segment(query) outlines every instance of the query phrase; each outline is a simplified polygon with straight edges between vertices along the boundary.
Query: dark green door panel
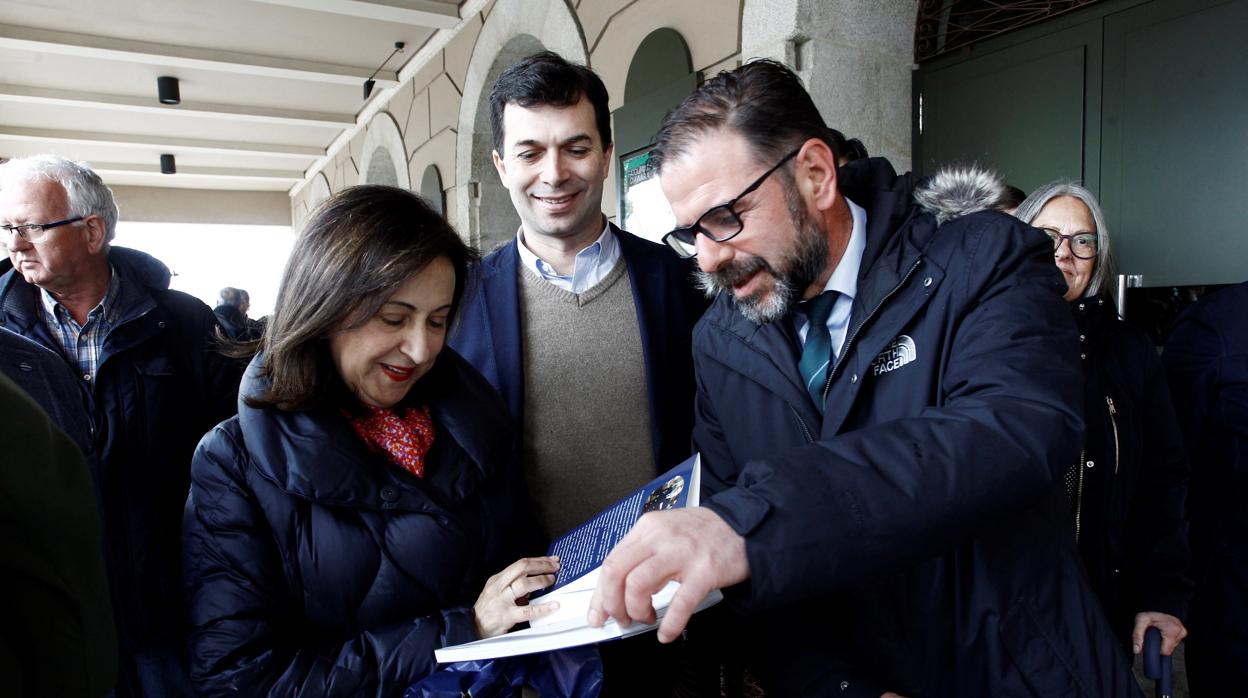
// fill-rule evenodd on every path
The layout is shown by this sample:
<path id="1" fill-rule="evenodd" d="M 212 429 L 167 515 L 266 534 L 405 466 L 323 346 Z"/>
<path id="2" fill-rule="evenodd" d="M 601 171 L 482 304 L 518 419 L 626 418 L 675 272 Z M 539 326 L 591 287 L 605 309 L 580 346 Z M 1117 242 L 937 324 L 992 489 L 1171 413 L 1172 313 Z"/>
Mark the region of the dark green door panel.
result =
<path id="1" fill-rule="evenodd" d="M 1099 101 L 1086 99 L 1086 95 L 1100 92 L 1099 32 L 1088 26 L 1078 26 L 923 74 L 921 83 L 922 115 L 918 168 L 928 173 L 945 164 L 976 162 L 995 168 L 1009 182 L 1028 191 L 1053 179 L 1094 180 L 1084 162 L 1085 144 L 1096 142 L 1099 129 Z"/>
<path id="2" fill-rule="evenodd" d="M 1153 2 L 1105 18 L 1105 74 L 1102 154 L 1103 166 L 1101 199 L 1113 233 L 1121 273 L 1142 275 L 1145 286 L 1236 283 L 1248 279 L 1248 38 L 1248 0 Z"/>
<path id="3" fill-rule="evenodd" d="M 1028 190 L 1056 178 L 1081 179 L 1102 201 L 1121 273 L 1141 276 L 1144 286 L 1227 284 L 1248 279 L 1248 38 L 1248 0 L 1107 0 L 1038 25 L 975 45 L 972 49 L 922 65 L 915 75 L 915 88 L 922 98 L 914 148 L 918 170 L 930 173 L 939 164 L 975 160 L 997 168 L 1012 183 Z"/>

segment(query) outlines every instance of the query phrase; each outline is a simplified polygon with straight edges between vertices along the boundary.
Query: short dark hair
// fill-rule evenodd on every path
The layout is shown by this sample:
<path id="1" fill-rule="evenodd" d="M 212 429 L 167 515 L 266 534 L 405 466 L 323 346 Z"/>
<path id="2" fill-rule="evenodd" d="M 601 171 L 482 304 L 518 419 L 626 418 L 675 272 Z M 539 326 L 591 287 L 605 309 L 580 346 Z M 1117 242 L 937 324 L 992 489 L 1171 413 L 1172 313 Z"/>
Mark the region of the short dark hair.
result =
<path id="1" fill-rule="evenodd" d="M 1026 192 L 1015 186 L 1006 184 L 1001 198 L 998 200 L 996 208 L 1002 210 L 1017 209 L 1027 197 Z"/>
<path id="2" fill-rule="evenodd" d="M 338 329 L 352 329 L 368 322 L 396 289 L 439 257 L 447 257 L 455 269 L 455 287 L 448 323 L 452 322 L 463 292 L 468 265 L 478 258 L 440 214 L 416 194 L 400 188 L 376 185 L 350 187 L 330 197 L 318 207 L 297 239 L 283 274 L 274 311 L 266 326 L 261 344 L 264 353 L 260 371 L 271 383 L 263 393 L 245 398 L 250 406 L 294 410 L 350 406 L 350 393 L 333 363 L 327 338 Z"/>
<path id="3" fill-rule="evenodd" d="M 846 141 L 846 145 L 844 150 L 837 154 L 845 157 L 846 163 L 855 161 L 868 158 L 869 154 L 864 144 L 857 138 L 851 138 Z"/>
<path id="4" fill-rule="evenodd" d="M 747 62 L 735 70 L 722 72 L 703 84 L 665 117 L 660 127 L 650 159 L 661 171 L 665 161 L 680 157 L 700 136 L 728 128 L 742 136 L 749 142 L 760 162 L 779 159 L 810 138 L 818 138 L 827 143 L 835 158 L 840 155 L 834 136 L 797 75 L 781 63 L 766 58 Z"/>
<path id="5" fill-rule="evenodd" d="M 526 108 L 543 105 L 566 107 L 574 106 L 584 95 L 594 107 L 596 123 L 604 151 L 612 142 L 608 94 L 603 81 L 587 67 L 571 63 L 554 52 L 544 51 L 527 57 L 505 69 L 493 85 L 489 96 L 493 149 L 501 155 L 505 153 L 503 117 L 507 103 Z"/>

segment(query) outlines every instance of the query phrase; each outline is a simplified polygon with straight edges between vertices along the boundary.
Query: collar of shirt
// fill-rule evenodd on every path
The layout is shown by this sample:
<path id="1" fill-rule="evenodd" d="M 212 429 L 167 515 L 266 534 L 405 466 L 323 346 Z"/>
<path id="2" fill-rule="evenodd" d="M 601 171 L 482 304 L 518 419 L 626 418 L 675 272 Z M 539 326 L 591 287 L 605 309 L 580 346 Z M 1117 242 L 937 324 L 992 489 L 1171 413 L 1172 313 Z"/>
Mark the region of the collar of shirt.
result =
<path id="1" fill-rule="evenodd" d="M 65 357 L 78 371 L 83 380 L 93 383 L 95 378 L 105 340 L 117 318 L 120 281 L 115 269 L 110 264 L 110 280 L 103 298 L 89 313 L 85 322 L 80 326 L 66 308 L 45 289 L 41 289 L 40 293 L 44 316 L 44 323 Z"/>
<path id="2" fill-rule="evenodd" d="M 118 276 L 112 265 L 109 264 L 110 279 L 104 295 L 100 302 L 88 313 L 87 320 L 83 327 L 97 317 L 102 317 L 110 323 L 116 321 L 116 300 L 119 294 L 120 285 Z M 69 312 L 48 290 L 40 287 L 40 295 L 45 313 L 50 318 L 62 323 L 67 322 L 78 325 Z"/>
<path id="3" fill-rule="evenodd" d="M 824 291 L 835 291 L 840 294 L 837 298 L 827 324 L 832 340 L 832 345 L 838 355 L 846 335 L 863 255 L 865 249 L 867 216 L 866 211 L 846 197 L 852 216 L 853 223 L 850 238 L 840 261 L 825 285 Z M 800 340 L 804 344 L 808 329 L 808 323 L 804 314 L 800 310 L 794 314 Z"/>
<path id="4" fill-rule="evenodd" d="M 619 245 L 610 228 L 610 224 L 606 222 L 602 233 L 596 241 L 579 252 L 576 256 L 574 269 L 572 275 L 560 275 L 546 262 L 535 255 L 525 244 L 522 227 L 517 234 L 518 250 L 522 267 L 530 270 L 541 278 L 564 290 L 579 294 L 591 288 L 608 275 L 614 268 L 620 257 Z"/>

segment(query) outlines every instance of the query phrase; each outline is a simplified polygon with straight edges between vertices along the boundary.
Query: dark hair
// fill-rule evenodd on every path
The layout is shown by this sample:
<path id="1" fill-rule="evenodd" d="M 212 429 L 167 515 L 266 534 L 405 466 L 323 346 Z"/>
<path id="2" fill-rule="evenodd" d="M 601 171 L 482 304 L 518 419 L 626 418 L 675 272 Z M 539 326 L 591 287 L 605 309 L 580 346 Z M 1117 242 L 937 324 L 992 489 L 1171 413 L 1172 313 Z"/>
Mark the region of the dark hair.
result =
<path id="1" fill-rule="evenodd" d="M 602 80 L 587 67 L 571 63 L 554 52 L 546 51 L 527 57 L 505 69 L 493 85 L 489 96 L 493 149 L 501 155 L 505 154 L 503 115 L 507 103 L 526 108 L 543 105 L 569 107 L 575 105 L 584 95 L 594 107 L 596 123 L 604 151 L 612 142 L 608 94 Z"/>
<path id="2" fill-rule="evenodd" d="M 327 337 L 339 329 L 353 329 L 367 322 L 396 289 L 439 257 L 447 257 L 455 269 L 455 286 L 448 324 L 453 319 L 462 295 L 467 268 L 478 256 L 428 203 L 410 191 L 388 186 L 366 185 L 348 188 L 330 197 L 318 207 L 297 240 L 284 270 L 274 311 L 263 332 L 261 375 L 268 377 L 271 383 L 262 394 L 245 398 L 248 405 L 293 410 L 349 405 L 349 392 L 335 369 Z"/>
<path id="3" fill-rule="evenodd" d="M 869 154 L 864 144 L 857 137 L 847 140 L 845 150 L 839 153 L 844 156 L 847 163 L 869 158 Z"/>
<path id="4" fill-rule="evenodd" d="M 1017 209 L 1027 197 L 1026 192 L 1015 186 L 1006 184 L 1002 195 L 997 203 L 996 208 L 1002 210 Z"/>
<path id="5" fill-rule="evenodd" d="M 841 154 L 834 136 L 796 74 L 779 62 L 767 59 L 750 61 L 735 70 L 722 72 L 702 85 L 664 118 L 649 159 L 661 170 L 665 160 L 679 158 L 698 137 L 724 129 L 731 129 L 749 142 L 760 162 L 779 159 L 810 138 L 818 138 L 826 142 L 836 158 Z"/>

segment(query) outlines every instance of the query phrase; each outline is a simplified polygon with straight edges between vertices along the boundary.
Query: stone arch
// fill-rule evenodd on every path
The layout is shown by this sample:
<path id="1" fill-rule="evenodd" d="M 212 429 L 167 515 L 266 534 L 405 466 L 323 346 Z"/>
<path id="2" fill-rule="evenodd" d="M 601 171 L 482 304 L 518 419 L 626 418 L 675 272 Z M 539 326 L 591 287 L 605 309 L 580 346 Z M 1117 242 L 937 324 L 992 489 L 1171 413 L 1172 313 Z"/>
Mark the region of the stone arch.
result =
<path id="1" fill-rule="evenodd" d="M 741 45 L 743 61 L 759 56 L 781 60 L 799 73 L 828 124 L 849 136 L 860 138 L 872 154 L 888 157 L 899 172 L 911 168 L 911 93 L 914 31 L 920 0 L 885 0 L 870 3 L 828 2 L 821 0 L 743 0 Z"/>
<path id="2" fill-rule="evenodd" d="M 324 172 L 319 172 L 312 176 L 300 195 L 299 204 L 296 208 L 296 214 L 292 220 L 292 231 L 298 232 L 314 210 L 332 194 L 329 182 Z"/>
<path id="3" fill-rule="evenodd" d="M 401 133 L 393 116 L 386 112 L 377 112 L 369 122 L 364 140 L 359 171 L 361 184 L 383 184 L 410 189 L 411 185 L 405 150 Z"/>
<path id="4" fill-rule="evenodd" d="M 495 80 L 505 67 L 523 57 L 544 49 L 552 50 L 572 62 L 588 64 L 588 51 L 581 27 L 567 0 L 498 0 L 485 23 L 474 48 L 463 90 L 456 147 L 455 209 L 453 219 L 457 229 L 484 252 L 513 236 L 519 223 L 507 191 L 502 185 L 493 166 L 488 94 Z"/>

